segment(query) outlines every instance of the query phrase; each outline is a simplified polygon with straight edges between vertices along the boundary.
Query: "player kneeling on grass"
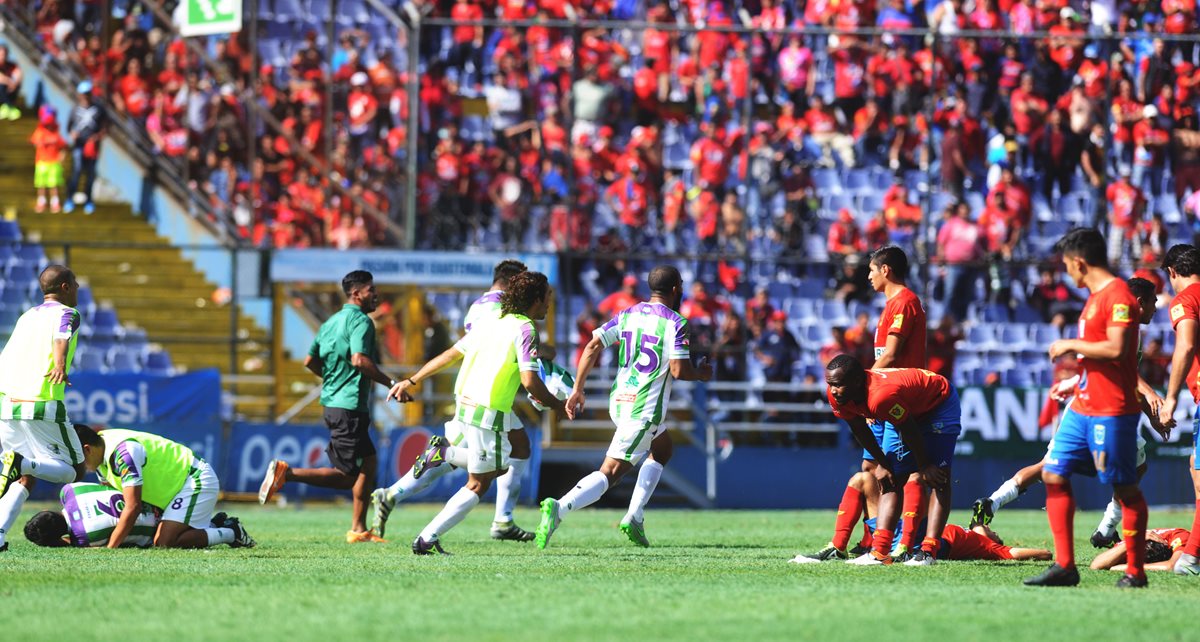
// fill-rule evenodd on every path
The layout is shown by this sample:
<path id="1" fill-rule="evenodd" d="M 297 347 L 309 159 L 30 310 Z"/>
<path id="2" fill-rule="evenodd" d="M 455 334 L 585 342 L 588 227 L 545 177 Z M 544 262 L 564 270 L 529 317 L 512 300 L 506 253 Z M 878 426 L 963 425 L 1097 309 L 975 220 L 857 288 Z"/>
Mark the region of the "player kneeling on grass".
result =
<path id="1" fill-rule="evenodd" d="M 121 489 L 124 505 L 106 544 L 107 548 L 119 548 L 132 533 L 145 505 L 160 509 L 161 517 L 153 538 L 154 547 L 181 548 L 201 548 L 222 544 L 238 547 L 252 547 L 256 543 L 239 523 L 226 527 L 210 527 L 219 492 L 219 481 L 211 466 L 185 446 L 153 434 L 120 429 L 109 429 L 98 432 L 78 423 L 74 427 L 82 446 L 87 470 L 96 473 L 106 485 Z"/>
<path id="2" fill-rule="evenodd" d="M 64 486 L 60 493 L 61 511 L 40 511 L 25 524 L 24 533 L 29 542 L 46 547 L 106 547 L 123 511 L 125 504 L 123 493 L 108 486 L 88 483 L 75 483 Z M 156 508 L 144 503 L 131 532 L 120 546 L 144 548 L 151 547 L 160 519 Z M 212 518 L 211 528 L 239 529 L 238 519 L 219 513 Z"/>
<path id="3" fill-rule="evenodd" d="M 575 487 L 560 499 L 546 498 L 541 505 L 542 519 L 536 534 L 537 547 L 544 549 L 564 517 L 595 502 L 649 453 L 651 457 L 642 465 L 627 513 L 619 527 L 632 542 L 644 547 L 649 546 L 644 530 L 643 509 L 654 491 L 673 450 L 670 437 L 663 424 L 663 409 L 668 406 L 671 379 L 708 381 L 712 375 L 712 368 L 704 363 L 697 367 L 691 364 L 687 320 L 677 312 L 682 298 L 682 280 L 677 268 L 660 265 L 652 270 L 647 280 L 652 295 L 649 303 L 639 303 L 623 311 L 595 331 L 579 362 L 574 389 L 566 404 L 567 417 L 575 419 L 584 406 L 583 389 L 588 375 L 605 349 L 619 343 L 619 366 L 610 396 L 610 417 L 616 425 L 616 432 L 600 468 L 578 482 Z"/>
<path id="4" fill-rule="evenodd" d="M 1191 533 L 1185 529 L 1150 529 L 1146 531 L 1145 570 L 1172 571 L 1180 558 L 1185 554 Z M 1127 571 L 1126 558 L 1126 544 L 1122 541 L 1110 549 L 1099 554 L 1092 562 L 1090 567 L 1094 570 L 1111 570 L 1123 572 Z"/>

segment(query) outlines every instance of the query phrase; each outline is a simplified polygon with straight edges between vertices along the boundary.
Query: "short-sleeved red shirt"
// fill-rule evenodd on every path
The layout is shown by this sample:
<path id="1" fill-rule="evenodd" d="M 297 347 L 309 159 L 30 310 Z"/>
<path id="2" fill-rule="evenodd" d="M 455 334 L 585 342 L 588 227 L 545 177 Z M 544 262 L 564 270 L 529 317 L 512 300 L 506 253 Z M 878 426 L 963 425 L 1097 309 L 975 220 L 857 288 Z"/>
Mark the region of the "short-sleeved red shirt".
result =
<path id="1" fill-rule="evenodd" d="M 1197 323 L 1196 328 L 1200 328 L 1200 283 L 1193 283 L 1177 294 L 1171 301 L 1169 311 L 1171 322 L 1174 329 L 1178 333 L 1178 324 L 1184 320 L 1191 319 Z M 1186 384 L 1194 399 L 1200 402 L 1200 352 L 1194 355 L 1187 375 Z"/>
<path id="2" fill-rule="evenodd" d="M 1072 409 L 1082 415 L 1099 417 L 1137 414 L 1141 410 L 1136 393 L 1138 370 L 1138 320 L 1140 316 L 1140 306 L 1123 279 L 1114 278 L 1098 292 L 1090 296 L 1079 319 L 1079 338 L 1086 342 L 1106 341 L 1108 328 L 1119 327 L 1125 330 L 1123 356 L 1118 360 L 1097 360 L 1084 357 L 1080 359 L 1082 377 L 1077 387 Z"/>
<path id="3" fill-rule="evenodd" d="M 925 368 L 927 364 L 926 346 L 927 330 L 926 314 L 918 297 L 910 289 L 906 288 L 886 302 L 876 330 L 874 342 L 874 355 L 877 360 L 886 346 L 887 336 L 896 335 L 902 338 L 902 346 L 892 366 L 896 368 Z"/>
<path id="4" fill-rule="evenodd" d="M 1190 536 L 1190 530 L 1175 528 L 1177 529 L 1152 529 L 1148 532 L 1157 536 L 1166 541 L 1167 545 L 1171 548 L 1172 552 L 1187 544 Z"/>
<path id="5" fill-rule="evenodd" d="M 982 534 L 952 524 L 946 526 L 940 538 L 943 544 L 938 554 L 938 558 L 953 560 L 1007 560 L 1012 559 L 1011 548 L 997 543 Z"/>
<path id="6" fill-rule="evenodd" d="M 842 419 L 864 418 L 898 424 L 926 415 L 938 407 L 949 395 L 950 385 L 944 377 L 927 370 L 912 368 L 867 370 L 867 402 L 839 405 L 827 389 L 827 396 L 834 415 Z"/>

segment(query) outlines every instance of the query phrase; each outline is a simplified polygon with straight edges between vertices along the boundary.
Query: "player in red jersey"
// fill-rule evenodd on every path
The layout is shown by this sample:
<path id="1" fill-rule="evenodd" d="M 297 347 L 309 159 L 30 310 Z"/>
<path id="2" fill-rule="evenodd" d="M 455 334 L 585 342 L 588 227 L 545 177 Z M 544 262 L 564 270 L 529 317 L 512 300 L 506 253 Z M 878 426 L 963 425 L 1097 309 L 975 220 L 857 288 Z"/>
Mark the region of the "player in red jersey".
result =
<path id="1" fill-rule="evenodd" d="M 899 518 L 896 479 L 915 479 L 935 489 L 929 513 L 927 535 L 921 548 L 907 564 L 928 565 L 933 563 L 941 533 L 948 517 L 950 493 L 948 482 L 956 441 L 961 429 L 961 412 L 956 391 L 944 377 L 922 369 L 895 369 L 865 370 L 855 358 L 843 353 L 829 362 L 826 372 L 829 402 L 835 416 L 847 422 L 854 437 L 875 459 L 877 465 L 873 472 L 882 487 L 872 551 L 849 562 L 862 565 L 889 564 L 895 525 Z M 877 442 L 866 421 L 889 422 L 882 444 Z"/>
<path id="2" fill-rule="evenodd" d="M 1070 277 L 1080 287 L 1088 288 L 1090 295 L 1079 321 L 1079 339 L 1061 339 L 1051 344 L 1048 355 L 1052 360 L 1069 353 L 1079 353 L 1082 373 L 1071 408 L 1066 410 L 1042 471 L 1047 492 L 1046 511 L 1055 543 L 1056 561 L 1041 575 L 1024 580 L 1028 586 L 1075 586 L 1080 581 L 1074 558 L 1073 523 L 1075 504 L 1068 477 L 1073 473 L 1098 476 L 1102 483 L 1111 484 L 1122 508 L 1128 570 L 1116 586 L 1129 589 L 1148 586 L 1143 566 L 1147 517 L 1146 502 L 1138 486 L 1136 456 L 1140 404 L 1137 393 L 1137 321 L 1141 311 L 1127 284 L 1109 270 L 1104 237 L 1094 228 L 1076 228 L 1068 232 L 1055 246 Z"/>
<path id="3" fill-rule="evenodd" d="M 1185 553 L 1186 545 L 1192 533 L 1185 529 L 1151 529 L 1146 532 L 1145 570 L 1171 571 Z M 1126 565 L 1121 563 L 1125 560 L 1126 552 L 1124 542 L 1097 556 L 1091 563 L 1092 570 L 1105 570 L 1126 571 Z"/>
<path id="4" fill-rule="evenodd" d="M 1167 394 L 1160 412 L 1160 420 L 1168 427 L 1174 426 L 1174 411 L 1186 375 L 1187 386 L 1196 400 L 1200 403 L 1200 353 L 1196 334 L 1200 331 L 1200 250 L 1188 245 L 1177 245 L 1169 248 L 1161 264 L 1167 272 L 1172 288 L 1177 293 L 1170 305 L 1170 316 L 1176 335 L 1171 371 Z M 1174 568 L 1175 573 L 1186 575 L 1200 575 L 1200 564 L 1197 560 L 1200 552 L 1200 460 L 1200 410 L 1198 410 L 1192 429 L 1194 451 L 1190 461 L 1196 504 L 1190 538 Z"/>
<path id="5" fill-rule="evenodd" d="M 985 560 L 989 561 L 1022 560 L 1051 560 L 1052 552 L 1045 549 L 1022 548 L 1005 546 L 1003 541 L 995 532 L 985 525 L 978 525 L 968 529 L 952 524 L 946 526 L 939 540 L 938 558 L 946 560 Z"/>

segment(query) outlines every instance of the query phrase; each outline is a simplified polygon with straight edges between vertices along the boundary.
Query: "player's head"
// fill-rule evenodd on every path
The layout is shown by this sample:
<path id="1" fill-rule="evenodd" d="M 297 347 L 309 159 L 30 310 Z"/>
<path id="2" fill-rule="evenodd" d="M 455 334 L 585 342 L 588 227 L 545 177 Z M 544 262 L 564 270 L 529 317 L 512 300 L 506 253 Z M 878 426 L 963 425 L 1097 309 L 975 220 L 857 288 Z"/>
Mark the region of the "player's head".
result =
<path id="1" fill-rule="evenodd" d="M 1166 271 L 1172 287 L 1177 293 L 1187 286 L 1194 277 L 1200 276 L 1200 251 L 1190 244 L 1175 244 L 1167 250 L 1162 261 L 1161 267 Z"/>
<path id="2" fill-rule="evenodd" d="M 1099 231 L 1094 228 L 1073 228 L 1055 244 L 1054 251 L 1061 255 L 1063 263 L 1068 274 L 1078 287 L 1085 287 L 1083 281 L 1090 269 L 1097 268 L 1107 271 L 1109 266 L 1105 239 Z"/>
<path id="3" fill-rule="evenodd" d="M 73 308 L 77 303 L 78 284 L 74 273 L 64 265 L 50 265 L 42 271 L 39 277 L 39 282 L 43 295 L 47 298 L 52 297 L 61 303 Z"/>
<path id="4" fill-rule="evenodd" d="M 995 543 L 1003 546 L 1004 542 L 1003 541 L 996 532 L 986 525 L 979 524 L 970 529 L 973 531 L 986 537 Z"/>
<path id="5" fill-rule="evenodd" d="M 24 528 L 24 534 L 27 540 L 39 546 L 48 547 L 61 547 L 69 545 L 63 538 L 69 533 L 67 521 L 61 512 L 51 511 L 41 511 L 34 515 L 26 524 Z"/>
<path id="6" fill-rule="evenodd" d="M 866 372 L 862 365 L 855 357 L 845 354 L 840 354 L 831 359 L 826 368 L 826 381 L 830 394 L 838 404 L 862 402 L 866 399 Z"/>
<path id="7" fill-rule="evenodd" d="M 507 288 L 512 278 L 518 274 L 528 271 L 527 265 L 519 261 L 508 259 L 497 263 L 493 271 L 493 288 L 502 290 Z"/>
<path id="8" fill-rule="evenodd" d="M 80 443 L 83 449 L 85 466 L 88 471 L 95 471 L 104 460 L 105 452 L 105 445 L 103 440 L 98 433 L 89 426 L 84 424 L 74 424 L 74 428 Z"/>
<path id="9" fill-rule="evenodd" d="M 553 291 L 549 284 L 546 276 L 542 273 L 525 271 L 512 277 L 500 300 L 502 316 L 513 314 L 521 314 L 533 320 L 541 320 L 545 318 L 553 295 Z"/>
<path id="10" fill-rule="evenodd" d="M 1146 279 L 1138 277 L 1133 277 L 1127 280 L 1127 284 L 1132 294 L 1137 298 L 1141 312 L 1139 323 L 1144 325 L 1148 324 L 1152 321 L 1157 309 L 1157 295 L 1156 286 L 1150 281 Z"/>
<path id="11" fill-rule="evenodd" d="M 652 297 L 657 297 L 661 299 L 673 310 L 678 310 L 682 300 L 682 277 L 677 268 L 669 265 L 661 265 L 652 269 L 648 277 L 648 283 Z"/>
<path id="12" fill-rule="evenodd" d="M 909 261 L 903 250 L 895 246 L 886 246 L 874 251 L 870 256 L 868 279 L 873 289 L 878 292 L 882 292 L 888 282 L 905 284 L 909 271 Z"/>
<path id="13" fill-rule="evenodd" d="M 1146 548 L 1145 563 L 1153 563 L 1167 561 L 1172 557 L 1173 551 L 1169 545 L 1161 541 L 1147 538 L 1146 543 Z"/>
<path id="14" fill-rule="evenodd" d="M 378 297 L 373 280 L 373 276 L 370 272 L 363 270 L 356 270 L 347 274 L 342 281 L 342 289 L 348 300 L 352 304 L 358 305 L 364 313 L 373 312 L 378 306 Z"/>

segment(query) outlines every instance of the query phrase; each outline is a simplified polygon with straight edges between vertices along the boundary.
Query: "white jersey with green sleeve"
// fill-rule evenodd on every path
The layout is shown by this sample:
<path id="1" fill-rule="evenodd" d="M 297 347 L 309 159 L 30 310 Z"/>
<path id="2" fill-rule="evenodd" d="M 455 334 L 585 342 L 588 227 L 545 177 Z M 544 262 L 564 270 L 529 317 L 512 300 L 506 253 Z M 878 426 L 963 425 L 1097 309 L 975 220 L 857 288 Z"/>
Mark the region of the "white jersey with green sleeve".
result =
<path id="1" fill-rule="evenodd" d="M 80 316 L 77 310 L 51 299 L 23 313 L 0 355 L 0 393 L 12 399 L 39 402 L 63 401 L 66 383 L 54 384 L 45 376 L 54 366 L 54 344 L 56 340 L 66 340 L 68 344 L 65 361 L 68 374 L 75 350 L 80 324 Z M 31 416 L 23 419 L 51 420 L 51 417 Z"/>
<path id="2" fill-rule="evenodd" d="M 687 319 L 663 303 L 638 303 L 627 309 L 594 331 L 594 336 L 598 337 L 606 348 L 619 342 L 618 369 L 610 396 L 610 417 L 618 424 L 635 421 L 658 425 L 662 422 L 669 397 L 671 381 L 670 360 L 690 359 L 690 352 Z"/>
<path id="3" fill-rule="evenodd" d="M 510 424 L 505 417 L 511 414 L 513 401 L 521 384 L 520 372 L 539 372 L 537 355 L 539 338 L 535 324 L 525 315 L 509 314 L 495 320 L 482 322 L 453 347 L 464 355 L 455 389 L 457 400 L 456 418 L 465 423 L 491 430 L 508 431 Z"/>
<path id="4" fill-rule="evenodd" d="M 501 290 L 490 290 L 472 303 L 464 318 L 464 328 L 466 332 L 470 332 L 475 324 L 482 320 L 493 320 L 501 317 Z"/>
<path id="5" fill-rule="evenodd" d="M 68 537 L 72 546 L 81 547 L 104 547 L 117 524 L 124 507 L 123 493 L 105 485 L 86 483 L 75 483 L 64 486 L 59 495 L 63 513 L 68 525 Z M 123 542 L 122 546 L 148 547 L 152 545 L 155 532 L 159 521 L 151 506 L 144 504 L 131 533 Z"/>

